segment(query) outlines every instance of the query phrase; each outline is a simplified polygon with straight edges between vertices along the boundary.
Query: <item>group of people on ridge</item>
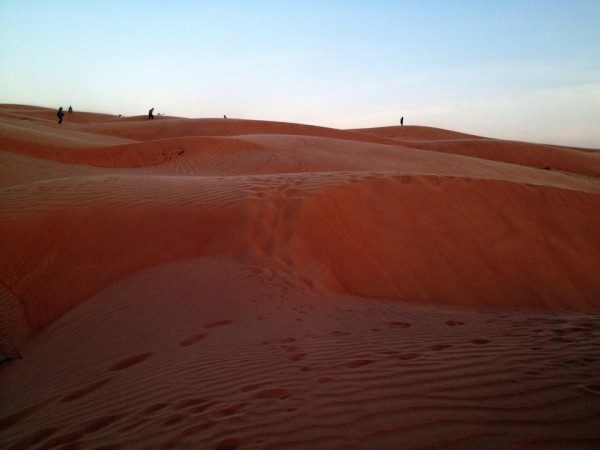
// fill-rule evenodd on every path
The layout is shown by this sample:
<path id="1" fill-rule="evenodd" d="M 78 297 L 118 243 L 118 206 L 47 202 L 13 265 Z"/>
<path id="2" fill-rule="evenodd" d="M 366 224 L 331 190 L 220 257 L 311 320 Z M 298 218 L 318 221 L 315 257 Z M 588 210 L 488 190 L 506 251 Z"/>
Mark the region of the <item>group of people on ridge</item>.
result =
<path id="1" fill-rule="evenodd" d="M 62 106 L 58 108 L 57 112 L 58 124 L 62 124 L 63 118 L 65 114 L 64 113 L 63 108 Z M 153 115 L 154 108 L 151 108 L 148 113 L 148 120 L 154 120 L 154 113 Z M 73 112 L 73 110 L 72 106 L 69 106 L 68 110 L 68 114 Z M 121 117 L 121 113 L 117 116 Z"/>
<path id="2" fill-rule="evenodd" d="M 58 124 L 62 124 L 62 122 L 64 115 L 63 108 L 62 106 L 58 108 L 57 114 L 58 120 Z M 73 111 L 73 110 L 72 106 L 69 106 L 68 111 L 68 113 L 72 113 Z"/>
<path id="3" fill-rule="evenodd" d="M 58 120 L 58 124 L 62 124 L 62 122 L 64 115 L 63 108 L 62 106 L 58 108 L 57 114 Z M 153 113 L 155 108 L 153 106 L 148 112 L 148 116 L 147 120 L 154 120 L 154 115 Z M 72 106 L 69 106 L 68 110 L 69 114 L 73 112 Z M 403 126 L 404 118 L 405 117 L 401 117 L 400 121 L 400 125 Z M 223 117 L 225 120 L 227 117 L 225 114 Z M 120 113 L 118 117 L 121 117 Z"/>

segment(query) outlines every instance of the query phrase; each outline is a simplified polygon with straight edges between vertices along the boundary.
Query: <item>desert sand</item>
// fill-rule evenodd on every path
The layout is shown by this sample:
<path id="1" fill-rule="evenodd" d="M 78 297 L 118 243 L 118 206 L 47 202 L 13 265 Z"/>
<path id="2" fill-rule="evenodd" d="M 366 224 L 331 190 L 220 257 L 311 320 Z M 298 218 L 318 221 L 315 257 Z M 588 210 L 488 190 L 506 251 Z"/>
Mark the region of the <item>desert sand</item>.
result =
<path id="1" fill-rule="evenodd" d="M 75 111 L 59 127 L 52 109 L 22 105 L 0 105 L 0 357 L 0 448 L 300 448 L 311 449 L 466 448 L 600 448 L 600 151 L 493 139 L 429 127 L 411 126 L 344 130 L 297 124 L 254 120 L 123 117 Z"/>

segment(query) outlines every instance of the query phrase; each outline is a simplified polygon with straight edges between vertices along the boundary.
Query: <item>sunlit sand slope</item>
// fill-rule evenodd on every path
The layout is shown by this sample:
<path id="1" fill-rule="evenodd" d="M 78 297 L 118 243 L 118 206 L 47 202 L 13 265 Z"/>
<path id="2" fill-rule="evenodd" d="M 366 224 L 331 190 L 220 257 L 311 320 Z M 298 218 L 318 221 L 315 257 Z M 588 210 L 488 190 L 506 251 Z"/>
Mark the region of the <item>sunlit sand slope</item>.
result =
<path id="1" fill-rule="evenodd" d="M 600 152 L 593 149 L 572 148 L 568 147 L 484 138 L 434 128 L 417 126 L 372 128 L 353 130 L 370 136 L 388 138 L 408 147 L 482 158 L 540 168 L 547 170 L 558 170 L 584 174 L 594 176 L 600 176 Z"/>

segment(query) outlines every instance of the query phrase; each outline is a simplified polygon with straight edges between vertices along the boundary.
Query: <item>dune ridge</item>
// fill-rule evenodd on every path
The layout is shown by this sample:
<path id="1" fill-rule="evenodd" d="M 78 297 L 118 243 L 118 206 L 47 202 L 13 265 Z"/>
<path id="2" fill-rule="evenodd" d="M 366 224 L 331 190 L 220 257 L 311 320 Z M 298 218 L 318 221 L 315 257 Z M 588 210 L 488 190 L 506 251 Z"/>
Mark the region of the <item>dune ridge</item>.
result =
<path id="1" fill-rule="evenodd" d="M 347 130 L 255 120 L 121 117 L 74 111 L 61 126 L 53 122 L 54 110 L 22 105 L 0 105 L 0 332 L 6 363 L 0 370 L 0 383 L 6 407 L 0 418 L 1 448 L 122 445 L 227 448 L 344 448 L 520 446 L 530 448 L 594 446 L 600 441 L 594 426 L 600 416 L 600 390 L 594 378 L 600 368 L 600 277 L 600 153 L 556 146 L 489 139 L 448 130 L 414 126 Z"/>

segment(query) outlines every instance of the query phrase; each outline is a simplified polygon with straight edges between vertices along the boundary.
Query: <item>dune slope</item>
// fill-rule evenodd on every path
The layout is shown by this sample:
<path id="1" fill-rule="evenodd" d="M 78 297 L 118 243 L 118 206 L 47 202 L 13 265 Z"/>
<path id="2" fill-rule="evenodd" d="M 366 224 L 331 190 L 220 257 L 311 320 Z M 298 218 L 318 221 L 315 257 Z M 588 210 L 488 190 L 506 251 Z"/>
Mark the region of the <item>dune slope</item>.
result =
<path id="1" fill-rule="evenodd" d="M 548 170 L 558 170 L 594 176 L 600 176 L 600 157 L 597 150 L 540 144 L 484 138 L 456 132 L 428 127 L 416 126 L 391 126 L 393 127 L 370 128 L 350 130 L 374 137 L 387 138 L 408 147 L 462 155 L 518 164 Z"/>

